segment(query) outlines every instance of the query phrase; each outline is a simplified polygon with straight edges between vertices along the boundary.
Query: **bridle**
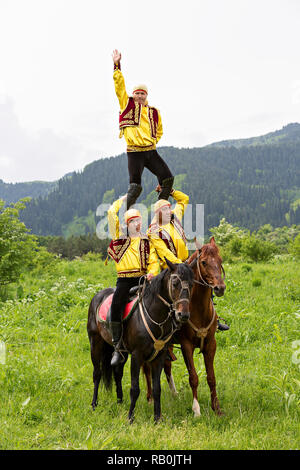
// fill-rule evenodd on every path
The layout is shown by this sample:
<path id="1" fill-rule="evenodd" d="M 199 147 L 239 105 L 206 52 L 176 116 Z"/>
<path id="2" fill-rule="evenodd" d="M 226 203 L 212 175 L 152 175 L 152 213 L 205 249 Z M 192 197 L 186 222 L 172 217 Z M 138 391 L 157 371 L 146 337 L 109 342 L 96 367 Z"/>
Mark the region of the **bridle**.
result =
<path id="1" fill-rule="evenodd" d="M 216 316 L 216 312 L 212 301 L 212 305 L 213 313 L 212 318 L 208 326 L 199 328 L 194 325 L 190 319 L 188 321 L 189 325 L 194 331 L 197 337 L 200 338 L 200 352 L 203 352 L 204 342 L 209 330 L 214 323 Z M 197 266 L 197 270 L 201 281 L 195 279 L 192 281 L 198 284 L 209 288 L 213 290 L 215 286 L 206 282 L 203 278 L 200 267 L 198 261 L 201 255 L 201 248 L 197 249 L 198 253 L 197 257 L 189 264 L 192 268 L 196 262 Z M 221 263 L 221 267 L 223 275 L 222 280 L 224 281 L 226 276 L 224 268 Z"/>
<path id="2" fill-rule="evenodd" d="M 183 281 L 177 273 L 173 273 L 172 275 L 171 273 L 168 283 L 168 288 L 169 298 L 171 299 L 171 303 L 167 302 L 163 297 L 158 294 L 157 293 L 157 297 L 166 305 L 169 306 L 170 309 L 174 310 L 174 306 L 176 308 L 177 304 L 180 303 L 185 302 L 189 302 L 190 292 L 189 285 L 188 281 Z M 178 300 L 174 301 L 173 297 L 172 288 L 172 282 L 174 278 L 176 278 L 180 281 L 181 288 L 179 296 L 180 297 Z M 188 298 L 181 298 L 181 295 L 184 290 L 187 290 L 189 295 Z"/>
<path id="3" fill-rule="evenodd" d="M 198 250 L 198 254 L 196 258 L 190 263 L 190 266 L 193 267 L 196 262 L 197 267 L 197 271 L 199 275 L 200 281 L 195 279 L 194 278 L 193 282 L 198 284 L 209 288 L 214 289 L 215 286 L 206 282 L 203 277 L 201 273 L 201 271 L 198 260 L 200 259 L 201 254 L 201 250 L 202 249 Z M 226 277 L 226 274 L 223 266 L 221 263 L 221 269 L 223 274 L 222 281 L 224 281 Z"/>
<path id="4" fill-rule="evenodd" d="M 142 318 L 145 327 L 153 341 L 154 345 L 154 352 L 148 360 L 150 363 L 165 346 L 179 327 L 174 317 L 174 312 L 176 316 L 176 310 L 173 308 L 179 303 L 185 302 L 189 302 L 190 292 L 189 285 L 188 281 L 182 281 L 177 273 L 172 273 L 168 281 L 168 292 L 171 303 L 166 300 L 161 296 L 158 293 L 157 296 L 169 309 L 166 319 L 159 323 L 154 320 L 150 315 L 145 306 L 143 296 L 146 282 L 145 278 L 144 284 L 140 293 L 139 294 L 139 302 L 138 300 L 140 314 Z M 179 279 L 181 288 L 178 300 L 174 301 L 172 289 L 172 282 L 174 278 Z M 155 338 L 145 318 L 145 312 L 150 321 L 157 326 L 160 327 L 161 333 L 160 338 Z M 170 318 L 172 322 L 171 325 L 171 333 L 167 334 L 169 335 L 163 339 L 163 326 Z M 188 290 L 189 298 L 181 298 L 181 295 L 184 290 Z"/>

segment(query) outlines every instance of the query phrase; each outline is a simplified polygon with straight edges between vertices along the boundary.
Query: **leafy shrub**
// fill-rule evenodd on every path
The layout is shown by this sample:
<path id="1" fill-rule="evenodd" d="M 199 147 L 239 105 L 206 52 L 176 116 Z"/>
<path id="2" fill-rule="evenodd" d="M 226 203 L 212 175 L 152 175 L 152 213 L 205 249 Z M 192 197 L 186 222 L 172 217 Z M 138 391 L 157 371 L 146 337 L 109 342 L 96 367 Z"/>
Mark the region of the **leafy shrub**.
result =
<path id="1" fill-rule="evenodd" d="M 272 258 L 274 254 L 278 251 L 276 246 L 272 243 L 257 239 L 253 233 L 252 235 L 244 238 L 242 242 L 242 252 L 246 257 L 255 262 L 263 261 L 263 262 L 267 261 Z"/>
<path id="2" fill-rule="evenodd" d="M 298 234 L 293 241 L 290 242 L 289 247 L 289 252 L 298 258 L 300 258 L 300 234 Z"/>

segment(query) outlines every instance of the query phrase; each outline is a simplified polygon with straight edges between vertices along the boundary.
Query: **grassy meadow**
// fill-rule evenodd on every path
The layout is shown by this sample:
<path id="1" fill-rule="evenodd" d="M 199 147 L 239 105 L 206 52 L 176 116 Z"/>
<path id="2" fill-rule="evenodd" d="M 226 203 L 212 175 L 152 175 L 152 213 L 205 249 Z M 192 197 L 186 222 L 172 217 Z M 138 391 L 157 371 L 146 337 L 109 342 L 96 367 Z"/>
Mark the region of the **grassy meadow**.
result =
<path id="1" fill-rule="evenodd" d="M 227 289 L 224 297 L 216 299 L 216 311 L 231 327 L 229 331 L 217 333 L 217 352 L 215 362 L 218 395 L 224 417 L 216 417 L 210 407 L 210 398 L 202 356 L 197 352 L 195 359 L 200 380 L 199 387 L 200 418 L 193 418 L 191 393 L 187 373 L 180 350 L 174 349 L 178 360 L 172 365 L 178 396 L 173 397 L 162 374 L 162 406 L 163 420 L 156 426 L 153 421 L 153 406 L 147 403 L 145 382 L 141 374 L 141 393 L 137 403 L 134 424 L 129 426 L 127 419 L 130 400 L 130 362 L 126 363 L 123 383 L 124 403 L 117 406 L 114 386 L 111 393 L 100 388 L 98 408 L 93 412 L 91 406 L 93 387 L 89 343 L 86 329 L 87 313 L 90 300 L 97 291 L 116 282 L 112 262 L 105 266 L 101 258 L 92 254 L 73 261 L 57 260 L 45 268 L 37 268 L 23 276 L 18 284 L 12 288 L 11 299 L 0 303 L 0 339 L 2 346 L 0 369 L 0 449 L 116 449 L 188 450 L 209 449 L 298 449 L 300 445 L 300 338 L 299 329 L 300 307 L 300 275 L 299 264 L 289 256 L 279 256 L 267 263 L 247 263 L 225 264 Z"/>

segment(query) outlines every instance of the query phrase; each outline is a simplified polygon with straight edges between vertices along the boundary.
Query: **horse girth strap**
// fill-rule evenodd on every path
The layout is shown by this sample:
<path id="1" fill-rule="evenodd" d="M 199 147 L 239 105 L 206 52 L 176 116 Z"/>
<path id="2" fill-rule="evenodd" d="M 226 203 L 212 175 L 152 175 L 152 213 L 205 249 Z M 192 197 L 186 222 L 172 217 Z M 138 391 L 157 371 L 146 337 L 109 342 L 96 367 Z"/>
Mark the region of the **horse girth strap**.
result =
<path id="1" fill-rule="evenodd" d="M 192 323 L 190 319 L 189 318 L 188 323 L 195 332 L 198 338 L 201 338 L 200 351 L 201 352 L 202 352 L 204 343 L 204 339 L 206 338 L 207 334 L 213 323 L 215 319 L 216 315 L 216 313 L 214 307 L 213 308 L 213 316 L 211 321 L 207 327 L 203 328 L 204 327 L 198 328 Z"/>
<path id="2" fill-rule="evenodd" d="M 142 319 L 145 327 L 147 331 L 152 339 L 154 343 L 154 347 L 155 351 L 154 352 L 148 361 L 151 362 L 164 347 L 166 343 L 170 340 L 173 334 L 173 330 L 171 333 L 165 340 L 160 340 L 156 339 L 148 325 L 146 321 L 141 303 L 140 301 L 139 304 L 139 308 Z"/>

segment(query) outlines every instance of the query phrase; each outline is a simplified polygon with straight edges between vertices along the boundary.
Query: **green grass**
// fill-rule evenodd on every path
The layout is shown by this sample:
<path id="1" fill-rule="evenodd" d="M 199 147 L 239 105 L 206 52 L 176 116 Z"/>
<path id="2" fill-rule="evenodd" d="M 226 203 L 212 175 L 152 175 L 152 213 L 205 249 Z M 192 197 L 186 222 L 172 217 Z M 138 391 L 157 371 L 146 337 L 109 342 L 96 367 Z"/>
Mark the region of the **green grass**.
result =
<path id="1" fill-rule="evenodd" d="M 117 406 L 115 388 L 110 392 L 100 389 L 98 407 L 94 413 L 90 406 L 93 391 L 92 370 L 86 324 L 89 301 L 97 290 L 114 284 L 116 280 L 112 263 L 105 266 L 98 257 L 88 257 L 68 262 L 59 260 L 47 270 L 40 270 L 26 274 L 10 294 L 22 296 L 0 304 L 0 340 L 6 344 L 6 362 L 0 365 L 0 426 L 0 449 L 164 449 L 168 450 L 221 449 L 299 449 L 300 357 L 299 327 L 300 305 L 300 274 L 297 262 L 288 257 L 280 257 L 266 264 L 225 264 L 227 289 L 224 297 L 216 299 L 216 312 L 230 324 L 231 330 L 217 334 L 217 351 L 215 362 L 218 398 L 225 416 L 216 417 L 210 407 L 210 397 L 202 355 L 195 354 L 196 367 L 199 374 L 199 401 L 202 414 L 200 418 L 193 418 L 191 390 L 180 350 L 175 350 L 178 360 L 172 365 L 178 396 L 172 397 L 165 378 L 162 374 L 162 403 L 163 421 L 156 426 L 153 421 L 153 406 L 147 403 L 145 382 L 141 374 L 141 393 L 137 403 L 134 424 L 128 425 L 130 379 L 129 375 L 130 361 L 126 363 L 123 383 L 124 403 Z"/>

